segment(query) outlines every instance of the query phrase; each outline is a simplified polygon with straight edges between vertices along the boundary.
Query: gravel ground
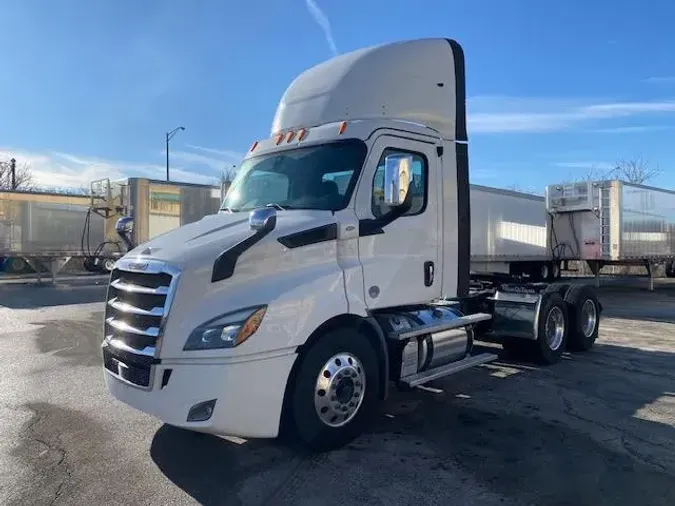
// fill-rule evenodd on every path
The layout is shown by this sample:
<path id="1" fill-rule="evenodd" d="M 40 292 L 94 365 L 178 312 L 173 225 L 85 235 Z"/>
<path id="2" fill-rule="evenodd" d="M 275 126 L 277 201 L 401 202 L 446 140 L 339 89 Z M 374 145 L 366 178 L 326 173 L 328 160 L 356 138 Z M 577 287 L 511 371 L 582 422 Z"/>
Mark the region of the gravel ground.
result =
<path id="1" fill-rule="evenodd" d="M 82 505 L 266 504 L 491 505 L 675 505 L 675 284 L 659 281 L 656 293 L 645 292 L 643 283 L 606 283 L 600 294 L 606 310 L 597 347 L 589 353 L 569 355 L 557 366 L 541 368 L 504 359 L 436 382 L 433 389 L 393 394 L 368 433 L 341 451 L 311 457 L 275 442 L 222 439 L 173 429 L 112 399 L 104 388 L 99 348 L 105 283 L 71 279 L 54 286 L 0 284 L 0 415 L 0 503 L 11 505 L 75 504 Z"/>

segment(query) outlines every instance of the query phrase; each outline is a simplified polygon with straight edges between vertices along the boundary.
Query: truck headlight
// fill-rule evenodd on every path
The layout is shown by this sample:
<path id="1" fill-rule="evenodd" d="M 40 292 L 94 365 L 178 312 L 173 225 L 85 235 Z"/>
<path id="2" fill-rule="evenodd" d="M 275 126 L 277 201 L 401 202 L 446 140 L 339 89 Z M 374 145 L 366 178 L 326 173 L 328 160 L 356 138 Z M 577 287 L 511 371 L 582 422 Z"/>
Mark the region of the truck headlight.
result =
<path id="1" fill-rule="evenodd" d="M 257 331 L 266 312 L 267 306 L 257 306 L 227 314 L 205 323 L 196 328 L 189 336 L 184 346 L 185 351 L 229 348 L 233 348 L 242 343 Z"/>

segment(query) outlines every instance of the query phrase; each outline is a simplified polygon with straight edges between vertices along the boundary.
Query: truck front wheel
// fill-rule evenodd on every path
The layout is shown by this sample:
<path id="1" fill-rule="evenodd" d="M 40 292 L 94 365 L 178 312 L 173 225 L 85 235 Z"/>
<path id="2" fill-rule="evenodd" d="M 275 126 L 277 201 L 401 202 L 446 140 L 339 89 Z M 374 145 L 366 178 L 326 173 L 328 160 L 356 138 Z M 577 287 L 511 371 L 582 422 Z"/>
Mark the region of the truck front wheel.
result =
<path id="1" fill-rule="evenodd" d="M 336 329 L 326 333 L 306 352 L 299 367 L 293 386 L 291 413 L 296 434 L 302 443 L 314 451 L 325 451 L 340 447 L 350 442 L 362 432 L 370 418 L 377 403 L 379 387 L 379 376 L 377 356 L 367 337 L 352 329 Z"/>

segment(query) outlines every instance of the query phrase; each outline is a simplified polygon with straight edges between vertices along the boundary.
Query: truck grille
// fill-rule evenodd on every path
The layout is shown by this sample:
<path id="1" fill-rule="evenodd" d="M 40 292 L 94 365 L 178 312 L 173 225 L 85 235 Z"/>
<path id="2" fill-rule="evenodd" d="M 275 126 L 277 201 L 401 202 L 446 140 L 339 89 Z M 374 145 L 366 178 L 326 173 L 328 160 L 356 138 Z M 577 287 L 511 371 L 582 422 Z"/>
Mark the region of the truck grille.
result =
<path id="1" fill-rule="evenodd" d="M 105 368 L 120 378 L 132 384 L 146 388 L 151 388 L 152 370 L 153 365 L 159 362 L 158 357 L 164 323 L 168 314 L 179 276 L 179 270 L 161 262 L 134 258 L 119 260 L 111 275 L 105 312 L 103 354 Z"/>

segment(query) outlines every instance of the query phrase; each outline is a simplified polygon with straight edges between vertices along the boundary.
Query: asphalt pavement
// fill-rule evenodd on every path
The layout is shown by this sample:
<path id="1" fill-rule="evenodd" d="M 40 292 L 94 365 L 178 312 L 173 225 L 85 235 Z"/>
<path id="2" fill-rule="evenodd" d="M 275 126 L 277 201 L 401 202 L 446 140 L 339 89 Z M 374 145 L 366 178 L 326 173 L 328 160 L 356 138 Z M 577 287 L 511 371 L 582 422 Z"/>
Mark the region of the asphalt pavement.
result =
<path id="1" fill-rule="evenodd" d="M 431 389 L 396 393 L 382 408 L 370 431 L 346 448 L 314 457 L 277 442 L 217 438 L 174 429 L 109 397 L 103 381 L 100 348 L 105 282 L 63 281 L 56 285 L 0 284 L 0 505 L 175 505 L 188 504 L 263 505 L 303 504 L 434 505 L 675 505 L 675 285 L 660 283 L 655 294 L 636 288 L 606 287 L 600 292 L 607 314 L 601 325 L 601 338 L 591 353 L 567 355 L 559 365 L 541 368 L 504 359 L 436 382 Z"/>

